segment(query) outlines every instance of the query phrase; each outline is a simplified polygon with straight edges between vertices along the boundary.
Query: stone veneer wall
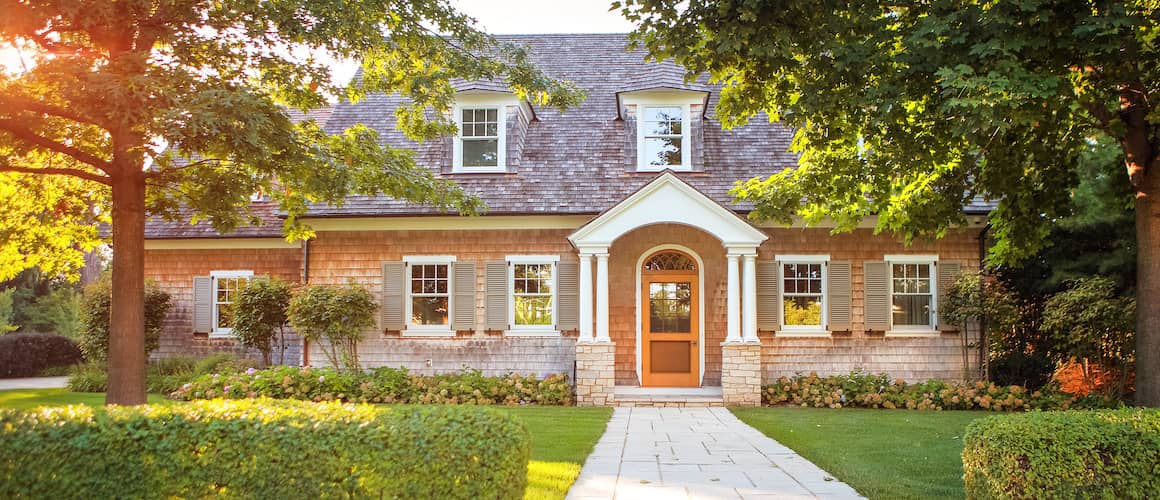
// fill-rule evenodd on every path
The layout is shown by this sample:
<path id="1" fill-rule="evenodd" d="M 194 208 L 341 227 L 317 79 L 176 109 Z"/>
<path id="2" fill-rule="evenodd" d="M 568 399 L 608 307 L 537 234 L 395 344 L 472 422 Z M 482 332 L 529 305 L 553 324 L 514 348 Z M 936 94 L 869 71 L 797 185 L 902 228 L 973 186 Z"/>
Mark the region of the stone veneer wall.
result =
<path id="1" fill-rule="evenodd" d="M 155 282 L 172 296 L 172 307 L 163 325 L 159 347 L 152 355 L 153 359 L 177 356 L 193 356 L 200 357 L 223 352 L 257 359 L 261 356 L 257 351 L 241 347 L 236 340 L 227 338 L 211 338 L 205 333 L 193 333 L 192 318 L 192 282 L 194 276 L 208 276 L 212 270 L 252 270 L 256 276 L 270 276 L 296 283 L 301 281 L 302 261 L 302 249 L 225 249 L 220 250 L 147 250 L 145 258 L 145 275 L 147 280 Z M 300 342 L 296 335 L 289 335 L 285 354 L 286 364 L 297 365 L 301 357 Z M 280 356 L 276 350 L 272 357 L 276 363 Z"/>
<path id="2" fill-rule="evenodd" d="M 724 404 L 728 406 L 760 406 L 761 400 L 762 374 L 762 350 L 760 344 L 750 343 L 726 343 L 722 345 L 723 354 L 722 373 L 722 395 Z"/>
<path id="3" fill-rule="evenodd" d="M 615 404 L 614 388 L 616 384 L 614 375 L 615 345 L 608 343 L 583 342 L 576 344 L 576 375 L 575 379 L 576 401 L 577 406 L 611 406 Z"/>

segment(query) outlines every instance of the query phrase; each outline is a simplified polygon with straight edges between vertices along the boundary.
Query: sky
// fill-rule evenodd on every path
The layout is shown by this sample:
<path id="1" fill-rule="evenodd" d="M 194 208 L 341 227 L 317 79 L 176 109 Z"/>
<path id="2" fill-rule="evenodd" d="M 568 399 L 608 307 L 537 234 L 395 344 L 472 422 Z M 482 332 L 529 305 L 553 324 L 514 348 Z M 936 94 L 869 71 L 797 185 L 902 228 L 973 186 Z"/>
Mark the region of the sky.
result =
<path id="1" fill-rule="evenodd" d="M 633 26 L 616 11 L 608 12 L 612 0 L 451 0 L 451 4 L 460 11 L 475 18 L 483 30 L 493 34 L 563 33 L 617 33 L 631 31 Z"/>

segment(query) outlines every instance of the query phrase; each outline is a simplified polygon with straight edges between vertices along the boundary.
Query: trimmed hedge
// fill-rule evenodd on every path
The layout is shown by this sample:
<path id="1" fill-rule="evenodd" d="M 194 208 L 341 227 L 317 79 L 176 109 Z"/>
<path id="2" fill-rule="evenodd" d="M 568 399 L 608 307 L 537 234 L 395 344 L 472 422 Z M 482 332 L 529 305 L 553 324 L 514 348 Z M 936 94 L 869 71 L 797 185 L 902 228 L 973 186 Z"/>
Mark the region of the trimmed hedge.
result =
<path id="1" fill-rule="evenodd" d="M 791 404 L 804 407 L 827 408 L 857 407 L 870 408 L 932 410 L 988 410 L 992 411 L 1061 410 L 1072 408 L 1106 408 L 1119 406 L 1119 402 L 1098 396 L 1074 397 L 1051 385 L 1035 392 L 1018 385 L 1004 386 L 984 382 L 964 383 L 934 380 L 918 383 L 908 383 L 900 379 L 892 381 L 886 374 L 872 374 L 856 371 L 848 375 L 820 377 L 815 373 L 779 378 L 776 383 L 765 386 L 762 392 L 763 402 L 768 405 Z"/>
<path id="2" fill-rule="evenodd" d="M 378 368 L 366 373 L 339 372 L 331 368 L 303 368 L 280 366 L 261 370 L 251 369 L 241 373 L 203 375 L 170 394 L 175 399 L 187 400 L 220 398 L 233 399 L 262 397 L 316 401 L 345 401 L 369 403 L 380 403 L 509 405 L 528 404 L 553 405 L 572 405 L 572 388 L 565 375 L 557 374 L 539 378 L 533 375 L 510 374 L 500 377 L 485 377 L 479 370 L 468 370 L 458 374 L 432 375 L 411 374 L 404 368 Z"/>
<path id="3" fill-rule="evenodd" d="M 996 416 L 974 421 L 967 428 L 962 457 L 967 498 L 1002 498 L 1023 499 L 1046 498 L 1151 498 L 1160 490 L 1160 410 L 1122 409 L 1098 411 L 1037 412 L 1018 415 Z"/>
<path id="4" fill-rule="evenodd" d="M 69 338 L 57 335 L 33 333 L 12 333 L 0 336 L 0 378 L 37 376 L 40 372 L 50 367 L 73 365 L 83 360 L 81 352 L 75 342 Z"/>
<path id="5" fill-rule="evenodd" d="M 316 404 L 286 401 L 259 400 L 251 401 L 209 401 L 178 405 L 94 408 L 87 407 L 43 408 L 32 412 L 0 411 L 0 498 L 334 498 L 523 498 L 530 450 L 530 434 L 520 421 L 490 409 L 455 407 L 410 407 L 388 408 L 365 405 Z"/>

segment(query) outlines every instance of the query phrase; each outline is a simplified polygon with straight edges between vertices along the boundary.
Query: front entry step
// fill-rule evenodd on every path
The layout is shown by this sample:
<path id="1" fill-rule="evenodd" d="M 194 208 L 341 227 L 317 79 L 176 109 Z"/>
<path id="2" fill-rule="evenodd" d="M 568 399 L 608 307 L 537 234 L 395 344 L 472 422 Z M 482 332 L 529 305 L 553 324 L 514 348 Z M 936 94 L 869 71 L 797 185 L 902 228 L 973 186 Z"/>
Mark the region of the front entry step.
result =
<path id="1" fill-rule="evenodd" d="M 717 407 L 724 406 L 722 389 L 718 387 L 688 388 L 663 388 L 620 386 L 615 386 L 614 391 L 615 406 L 628 407 Z"/>

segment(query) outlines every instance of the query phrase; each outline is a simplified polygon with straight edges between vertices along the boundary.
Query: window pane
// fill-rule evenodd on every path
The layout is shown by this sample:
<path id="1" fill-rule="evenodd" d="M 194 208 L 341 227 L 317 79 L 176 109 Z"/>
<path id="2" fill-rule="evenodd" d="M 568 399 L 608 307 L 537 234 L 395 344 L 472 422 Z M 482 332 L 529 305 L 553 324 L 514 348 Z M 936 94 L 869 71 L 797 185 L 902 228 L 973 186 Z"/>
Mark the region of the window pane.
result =
<path id="1" fill-rule="evenodd" d="M 654 333 L 687 333 L 691 331 L 691 285 L 685 281 L 675 283 L 650 283 L 649 288 L 650 297 L 649 308 L 650 331 Z"/>
<path id="2" fill-rule="evenodd" d="M 649 122 L 666 121 L 680 121 L 682 117 L 682 108 L 677 106 L 671 106 L 657 107 L 645 107 L 645 120 Z"/>
<path id="3" fill-rule="evenodd" d="M 787 298 L 784 301 L 784 324 L 788 326 L 822 326 L 821 315 L 821 295 L 817 296 L 807 296 Z"/>
<path id="4" fill-rule="evenodd" d="M 498 109 L 494 108 L 490 108 L 486 110 L 486 120 L 490 122 L 496 122 L 498 119 Z"/>
<path id="5" fill-rule="evenodd" d="M 448 325 L 448 297 L 412 297 L 412 323 L 418 325 Z"/>
<path id="6" fill-rule="evenodd" d="M 551 296 L 516 296 L 514 306 L 515 323 L 518 325 L 552 325 L 553 321 L 551 307 Z"/>
<path id="7" fill-rule="evenodd" d="M 931 326 L 930 319 L 930 307 L 931 297 L 928 295 L 895 295 L 893 298 L 893 321 L 894 325 L 905 326 Z"/>
<path id="8" fill-rule="evenodd" d="M 481 167 L 486 166 L 493 167 L 498 165 L 498 139 L 472 140 L 463 139 L 462 142 L 462 152 L 463 166 L 472 167 Z"/>
<path id="9" fill-rule="evenodd" d="M 227 329 L 232 328 L 232 321 L 234 316 L 233 305 L 232 303 L 223 303 L 217 305 L 218 311 L 218 319 L 216 328 L 221 329 Z"/>
<path id="10" fill-rule="evenodd" d="M 644 142 L 645 150 L 645 163 L 649 165 L 668 166 L 681 165 L 681 146 L 682 140 L 679 138 L 646 138 Z"/>

